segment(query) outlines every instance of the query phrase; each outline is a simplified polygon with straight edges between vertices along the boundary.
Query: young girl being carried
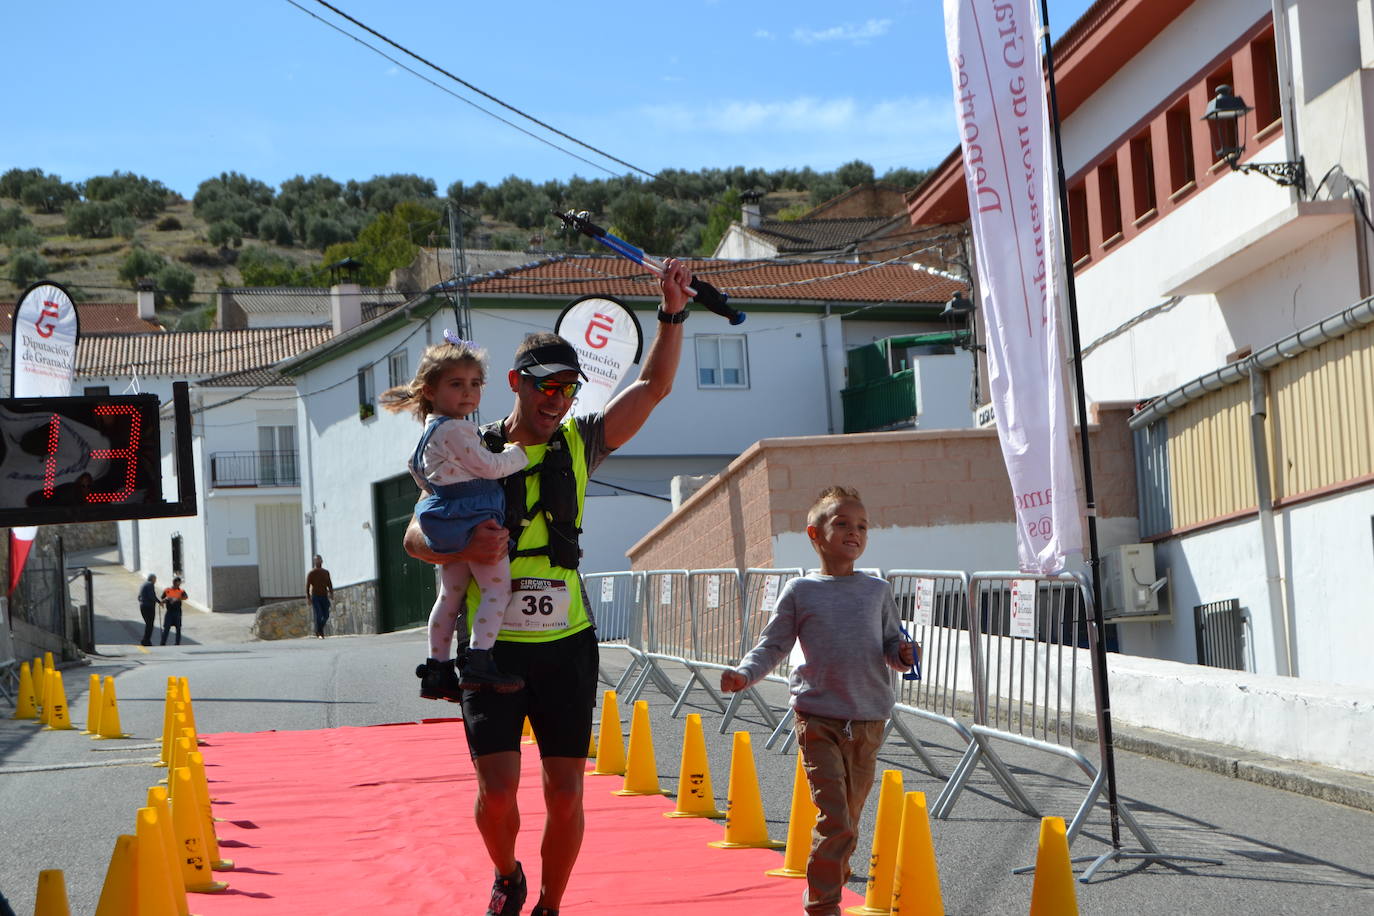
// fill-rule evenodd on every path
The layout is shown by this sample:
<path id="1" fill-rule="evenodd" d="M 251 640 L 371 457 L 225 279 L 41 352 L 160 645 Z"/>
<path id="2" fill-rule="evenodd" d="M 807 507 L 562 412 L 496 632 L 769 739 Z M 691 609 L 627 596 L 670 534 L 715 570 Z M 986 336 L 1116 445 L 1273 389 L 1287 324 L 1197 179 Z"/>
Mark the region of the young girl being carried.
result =
<path id="1" fill-rule="evenodd" d="M 511 444 L 498 454 L 486 449 L 477 426 L 465 418 L 477 410 L 485 380 L 485 350 L 445 330 L 445 342 L 426 348 L 412 381 L 383 392 L 380 404 L 391 411 L 411 410 L 426 426 L 408 465 L 409 470 L 425 494 L 416 508 L 416 518 L 430 548 L 439 554 L 455 554 L 466 548 L 474 527 L 489 519 L 505 525 L 505 503 L 500 479 L 524 468 L 528 460 L 522 447 Z M 503 556 L 499 562 L 489 565 L 457 561 L 441 566 L 441 587 L 428 622 L 429 656 L 417 669 L 423 698 L 460 701 L 463 689 L 490 689 L 505 693 L 523 688 L 522 678 L 501 673 L 490 654 L 500 629 L 510 594 L 509 558 Z M 473 620 L 468 620 L 471 643 L 455 674 L 451 645 L 470 579 L 476 581 L 482 595 Z"/>

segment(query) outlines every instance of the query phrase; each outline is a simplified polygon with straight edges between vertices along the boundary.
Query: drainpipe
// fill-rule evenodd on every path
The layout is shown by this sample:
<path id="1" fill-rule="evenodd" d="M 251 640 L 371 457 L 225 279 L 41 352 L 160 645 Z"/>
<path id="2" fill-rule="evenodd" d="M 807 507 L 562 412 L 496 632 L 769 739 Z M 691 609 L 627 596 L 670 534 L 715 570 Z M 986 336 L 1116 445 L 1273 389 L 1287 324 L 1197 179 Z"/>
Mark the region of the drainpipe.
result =
<path id="1" fill-rule="evenodd" d="M 1265 430 L 1267 414 L 1267 372 L 1252 363 L 1250 367 L 1252 450 L 1256 483 L 1259 522 L 1262 540 L 1270 619 L 1275 650 L 1276 674 L 1296 677 L 1298 673 L 1293 646 L 1293 628 L 1280 574 L 1276 532 L 1269 472 L 1269 460 Z"/>
<path id="2" fill-rule="evenodd" d="M 827 434 L 834 434 L 835 430 L 833 407 L 832 401 L 833 397 L 828 351 L 827 326 L 831 313 L 831 307 L 828 301 L 825 306 L 825 313 L 820 325 L 820 340 L 827 421 Z"/>

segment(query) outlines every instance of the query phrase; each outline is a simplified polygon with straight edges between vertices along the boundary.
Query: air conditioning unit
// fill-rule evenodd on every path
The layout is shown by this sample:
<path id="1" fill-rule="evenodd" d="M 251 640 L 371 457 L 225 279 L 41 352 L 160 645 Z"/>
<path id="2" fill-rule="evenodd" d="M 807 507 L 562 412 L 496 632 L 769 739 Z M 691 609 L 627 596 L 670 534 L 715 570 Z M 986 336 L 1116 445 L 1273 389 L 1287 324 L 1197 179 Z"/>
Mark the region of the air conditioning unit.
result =
<path id="1" fill-rule="evenodd" d="M 1100 556 L 1101 594 L 1100 598 L 1104 617 L 1114 622 L 1155 622 L 1171 620 L 1172 615 L 1171 600 L 1166 590 L 1162 602 L 1159 595 L 1168 583 L 1168 577 L 1157 575 L 1152 544 L 1125 544 L 1103 551 Z"/>

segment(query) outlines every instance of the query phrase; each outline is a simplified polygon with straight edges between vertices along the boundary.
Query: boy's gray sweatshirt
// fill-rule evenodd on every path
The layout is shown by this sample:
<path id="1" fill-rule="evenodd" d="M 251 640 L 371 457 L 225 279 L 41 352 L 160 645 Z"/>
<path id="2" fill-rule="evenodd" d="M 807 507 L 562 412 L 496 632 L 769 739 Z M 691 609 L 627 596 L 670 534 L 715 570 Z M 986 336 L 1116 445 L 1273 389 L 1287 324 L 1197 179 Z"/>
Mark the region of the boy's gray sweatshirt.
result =
<path id="1" fill-rule="evenodd" d="M 761 634 L 758 644 L 743 658 L 738 669 L 753 685 L 770 672 L 799 642 L 807 660 L 793 669 L 790 680 L 793 707 L 799 712 L 845 720 L 882 720 L 888 718 L 895 702 L 890 669 L 905 670 L 899 659 L 901 637 L 898 613 L 888 582 L 859 573 L 841 577 L 813 574 L 791 580 L 783 588 L 773 613 Z"/>

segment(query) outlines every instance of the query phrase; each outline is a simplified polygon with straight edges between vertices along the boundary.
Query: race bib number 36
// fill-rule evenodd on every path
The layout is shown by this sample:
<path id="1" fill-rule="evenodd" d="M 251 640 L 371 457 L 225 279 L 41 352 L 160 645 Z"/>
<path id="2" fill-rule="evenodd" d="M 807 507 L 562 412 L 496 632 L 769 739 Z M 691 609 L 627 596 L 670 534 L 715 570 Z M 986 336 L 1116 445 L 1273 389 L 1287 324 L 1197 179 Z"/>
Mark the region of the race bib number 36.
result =
<path id="1" fill-rule="evenodd" d="M 523 577 L 512 579 L 512 592 L 503 620 L 503 629 L 514 631 L 539 632 L 565 629 L 568 625 L 571 598 L 567 582 L 540 578 Z"/>

